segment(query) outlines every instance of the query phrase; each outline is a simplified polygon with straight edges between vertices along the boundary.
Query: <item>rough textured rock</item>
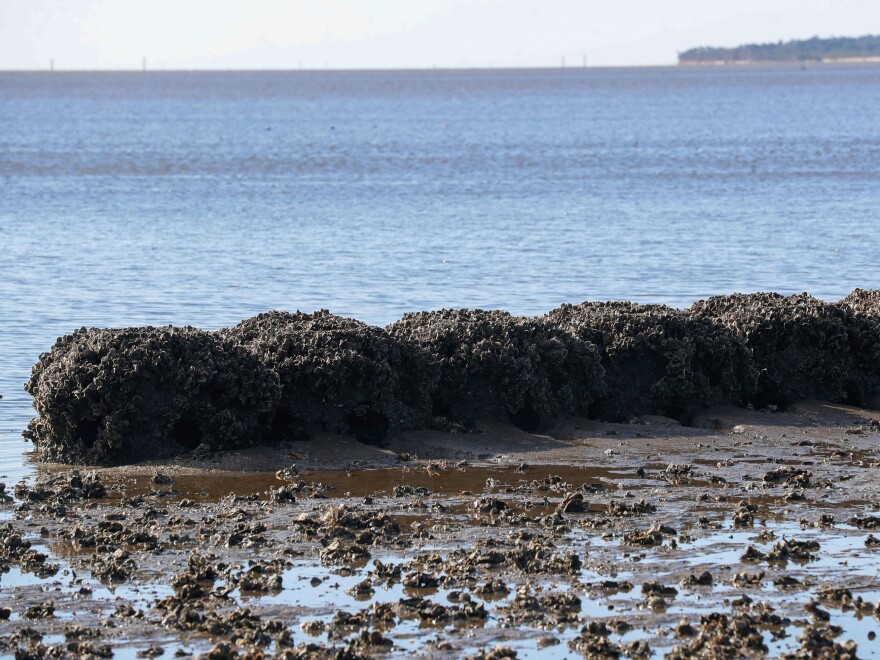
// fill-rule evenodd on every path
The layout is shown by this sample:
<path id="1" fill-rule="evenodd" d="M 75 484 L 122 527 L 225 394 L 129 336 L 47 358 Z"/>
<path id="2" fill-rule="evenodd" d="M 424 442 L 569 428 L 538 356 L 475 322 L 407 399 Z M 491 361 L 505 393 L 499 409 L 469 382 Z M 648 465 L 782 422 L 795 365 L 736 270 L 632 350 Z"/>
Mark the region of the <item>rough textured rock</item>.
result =
<path id="1" fill-rule="evenodd" d="M 691 309 L 695 315 L 717 320 L 736 333 L 752 351 L 755 364 L 760 373 L 756 403 L 760 405 L 789 403 L 803 398 L 818 398 L 833 401 L 848 400 L 847 392 L 853 358 L 848 328 L 852 315 L 845 307 L 818 300 L 805 293 L 786 297 L 775 293 L 754 293 L 715 297 L 695 303 Z"/>
<path id="2" fill-rule="evenodd" d="M 265 313 L 244 321 L 223 333 L 260 359 L 279 376 L 282 389 L 280 403 L 269 434 L 273 439 L 296 438 L 327 430 L 340 433 L 351 433 L 364 442 L 381 443 L 389 431 L 426 426 L 430 416 L 430 392 L 436 381 L 436 372 L 424 350 L 410 342 L 400 341 L 385 330 L 323 310 L 313 314 L 278 312 Z"/>
<path id="3" fill-rule="evenodd" d="M 774 293 L 738 294 L 701 301 L 688 310 L 625 302 L 566 304 L 540 318 L 515 317 L 504 311 L 446 310 L 408 314 L 385 330 L 320 310 L 314 314 L 269 312 L 214 334 L 190 328 L 83 329 L 59 339 L 34 367 L 27 389 L 40 416 L 32 420 L 25 435 L 33 440 L 43 461 L 116 464 L 189 452 L 236 448 L 299 438 L 324 431 L 353 435 L 364 442 L 381 443 L 390 432 L 414 428 L 469 426 L 479 418 L 504 418 L 531 432 L 563 416 L 580 415 L 614 421 L 656 413 L 685 421 L 698 408 L 719 403 L 765 406 L 812 398 L 876 407 L 880 404 L 880 291 L 856 290 L 838 303 L 826 303 L 804 294 L 786 297 Z"/>
<path id="4" fill-rule="evenodd" d="M 699 407 L 718 403 L 743 404 L 751 393 L 757 376 L 748 351 L 731 331 L 711 319 L 696 317 L 685 312 L 660 305 L 644 305 L 628 302 L 586 302 L 578 305 L 564 305 L 546 315 L 548 321 L 599 347 L 606 374 L 607 394 L 597 400 L 590 415 L 610 420 L 625 420 L 639 414 L 658 414 L 682 419 Z"/>
<path id="5" fill-rule="evenodd" d="M 847 329 L 852 357 L 847 385 L 847 400 L 852 403 L 876 408 L 880 407 L 880 290 L 870 290 L 856 289 L 836 305 L 847 312 Z"/>
<path id="6" fill-rule="evenodd" d="M 844 306 L 859 314 L 875 317 L 880 317 L 880 290 L 867 290 L 856 288 L 838 303 L 840 306 Z"/>
<path id="7" fill-rule="evenodd" d="M 586 413 L 590 403 L 603 386 L 603 373 L 597 350 L 592 344 L 577 339 L 569 333 L 542 320 L 516 317 L 502 311 L 462 310 L 410 313 L 388 328 L 395 337 L 417 342 L 428 350 L 440 368 L 440 382 L 433 396 L 433 413 L 437 416 L 465 423 L 481 417 L 506 417 L 524 429 L 534 430 L 545 426 L 560 416 Z"/>
<path id="8" fill-rule="evenodd" d="M 150 328 L 82 329 L 58 339 L 50 351 L 41 355 L 25 388 L 31 394 L 40 417 L 32 420 L 25 435 L 34 442 L 43 461 L 88 464 L 118 464 L 183 452 L 204 444 L 216 449 L 256 445 L 261 439 L 261 425 L 275 405 L 280 391 L 277 376 L 244 350 L 217 335 L 191 328 Z"/>

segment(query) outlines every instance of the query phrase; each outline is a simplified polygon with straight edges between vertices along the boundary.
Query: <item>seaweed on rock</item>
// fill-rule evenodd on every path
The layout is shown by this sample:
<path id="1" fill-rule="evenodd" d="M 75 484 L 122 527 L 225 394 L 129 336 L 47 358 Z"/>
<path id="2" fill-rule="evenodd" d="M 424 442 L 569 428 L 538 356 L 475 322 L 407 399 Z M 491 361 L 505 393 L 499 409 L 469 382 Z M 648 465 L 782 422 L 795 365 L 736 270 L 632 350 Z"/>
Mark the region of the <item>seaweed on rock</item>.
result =
<path id="1" fill-rule="evenodd" d="M 49 462 L 117 464 L 181 453 L 204 443 L 216 450 L 255 445 L 260 441 L 263 420 L 275 405 L 280 392 L 278 377 L 245 351 L 217 335 L 192 328 L 168 328 L 83 329 L 59 338 L 50 351 L 41 355 L 25 388 L 32 395 L 39 417 L 31 421 L 25 435 L 34 442 L 42 460 Z"/>
<path id="2" fill-rule="evenodd" d="M 440 369 L 440 380 L 433 397 L 433 412 L 436 417 L 444 417 L 456 423 L 470 424 L 479 417 L 506 417 L 523 429 L 534 430 L 545 427 L 559 417 L 575 414 L 586 414 L 589 404 L 603 389 L 603 372 L 595 345 L 577 339 L 569 333 L 539 319 L 515 317 L 506 312 L 462 309 L 445 310 L 407 314 L 387 328 L 396 337 L 417 342 L 428 350 Z"/>
<path id="3" fill-rule="evenodd" d="M 585 302 L 578 305 L 565 304 L 544 317 L 550 322 L 571 332 L 584 341 L 591 342 L 600 348 L 606 373 L 607 393 L 597 400 L 590 413 L 603 419 L 625 421 L 635 415 L 658 414 L 680 419 L 688 417 L 697 408 L 718 403 L 743 404 L 754 389 L 757 376 L 749 352 L 731 331 L 711 319 L 695 317 L 685 312 L 660 305 L 643 305 L 630 302 Z"/>
<path id="4" fill-rule="evenodd" d="M 696 316 L 717 320 L 736 333 L 752 351 L 755 364 L 761 373 L 755 402 L 759 405 L 790 403 L 800 399 L 817 398 L 833 401 L 846 401 L 852 357 L 848 327 L 853 314 L 843 307 L 819 300 L 805 293 L 786 297 L 775 293 L 756 293 L 714 297 L 695 303 L 691 309 Z"/>
<path id="5" fill-rule="evenodd" d="M 436 381 L 436 372 L 425 351 L 415 344 L 398 340 L 383 329 L 321 310 L 312 314 L 274 311 L 260 314 L 222 333 L 258 357 L 280 377 L 282 393 L 269 435 L 276 439 L 293 439 L 324 431 L 352 434 L 362 441 L 380 444 L 390 431 L 426 426 L 430 416 L 430 392 Z"/>

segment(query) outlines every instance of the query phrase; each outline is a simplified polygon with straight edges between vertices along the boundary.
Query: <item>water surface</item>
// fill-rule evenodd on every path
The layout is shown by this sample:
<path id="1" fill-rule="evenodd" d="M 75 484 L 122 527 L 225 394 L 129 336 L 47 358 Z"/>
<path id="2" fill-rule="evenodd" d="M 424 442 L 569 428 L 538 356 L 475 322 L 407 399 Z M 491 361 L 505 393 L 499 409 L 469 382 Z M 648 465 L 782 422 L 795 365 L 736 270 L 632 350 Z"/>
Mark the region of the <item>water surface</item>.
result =
<path id="1" fill-rule="evenodd" d="M 880 288 L 878 209 L 880 205 L 880 66 L 397 72 L 132 73 L 0 74 L 0 472 L 11 481 L 24 474 L 20 433 L 33 411 L 21 387 L 35 358 L 58 337 L 82 325 L 189 324 L 215 329 L 269 308 L 331 311 L 386 325 L 406 311 L 452 306 L 502 307 L 521 314 L 540 314 L 563 302 L 619 298 L 684 306 L 711 294 L 752 290 L 800 291 L 835 300 L 856 286 Z"/>

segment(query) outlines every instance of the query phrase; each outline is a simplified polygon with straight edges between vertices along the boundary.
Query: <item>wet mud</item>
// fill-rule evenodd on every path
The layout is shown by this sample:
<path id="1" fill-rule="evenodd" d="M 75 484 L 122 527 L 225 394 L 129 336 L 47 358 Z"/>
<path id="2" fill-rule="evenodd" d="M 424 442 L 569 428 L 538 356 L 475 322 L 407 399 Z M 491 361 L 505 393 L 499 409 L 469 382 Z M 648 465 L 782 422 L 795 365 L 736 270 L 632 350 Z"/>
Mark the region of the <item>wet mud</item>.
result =
<path id="1" fill-rule="evenodd" d="M 877 291 L 858 290 L 834 304 L 807 295 L 737 294 L 697 302 L 688 310 L 621 302 L 565 305 L 539 318 L 516 317 L 502 311 L 446 310 L 409 314 L 383 329 L 321 311 L 312 314 L 268 312 L 216 333 L 184 328 L 83 329 L 59 339 L 34 367 L 27 388 L 38 414 L 26 431 L 43 461 L 85 465 L 117 465 L 170 456 L 208 456 L 215 452 L 341 435 L 384 447 L 411 431 L 433 431 L 472 435 L 484 419 L 513 424 L 524 432 L 546 431 L 560 420 L 573 416 L 623 423 L 639 416 L 660 415 L 688 423 L 699 409 L 720 404 L 756 409 L 777 409 L 808 397 L 873 408 L 880 404 L 880 309 Z"/>
<path id="2" fill-rule="evenodd" d="M 690 427 L 656 415 L 616 424 L 569 417 L 539 434 L 486 422 L 470 434 L 412 431 L 395 447 L 366 446 L 344 469 L 327 470 L 319 442 L 291 443 L 302 450 L 270 471 L 232 472 L 237 451 L 216 455 L 216 463 L 181 462 L 79 471 L 43 465 L 35 480 L 0 488 L 0 654 L 18 657 L 285 657 L 290 658 L 427 657 L 519 658 L 532 657 L 739 657 L 852 658 L 876 655 L 880 613 L 880 481 L 880 412 L 838 404 L 807 400 L 774 412 L 719 406 L 693 412 Z"/>

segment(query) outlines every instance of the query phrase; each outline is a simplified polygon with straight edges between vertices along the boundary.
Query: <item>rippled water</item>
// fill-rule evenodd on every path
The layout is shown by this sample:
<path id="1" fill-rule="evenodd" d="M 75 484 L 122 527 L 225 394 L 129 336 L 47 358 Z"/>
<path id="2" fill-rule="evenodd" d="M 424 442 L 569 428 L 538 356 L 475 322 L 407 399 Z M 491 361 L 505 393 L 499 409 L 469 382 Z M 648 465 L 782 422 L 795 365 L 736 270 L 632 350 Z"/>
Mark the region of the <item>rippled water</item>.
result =
<path id="1" fill-rule="evenodd" d="M 59 336 L 81 325 L 190 324 L 214 329 L 266 309 L 329 309 L 381 325 L 406 311 L 451 306 L 502 307 L 521 314 L 541 313 L 565 301 L 616 298 L 684 305 L 704 296 L 738 290 L 807 291 L 832 300 L 856 287 L 880 287 L 878 212 L 880 205 L 880 66 L 772 68 L 336 73 L 182 73 L 0 74 L 0 420 L 0 474 L 23 475 L 20 433 L 33 411 L 21 387 L 35 358 Z"/>

